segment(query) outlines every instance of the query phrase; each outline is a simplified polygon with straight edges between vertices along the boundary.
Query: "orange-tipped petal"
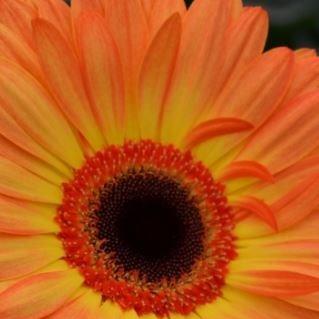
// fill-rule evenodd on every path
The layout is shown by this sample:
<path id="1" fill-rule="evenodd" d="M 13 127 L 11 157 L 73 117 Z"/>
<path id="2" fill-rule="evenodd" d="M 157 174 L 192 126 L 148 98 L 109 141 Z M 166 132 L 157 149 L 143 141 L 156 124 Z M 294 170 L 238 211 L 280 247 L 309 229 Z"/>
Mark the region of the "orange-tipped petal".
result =
<path id="1" fill-rule="evenodd" d="M 44 211 L 40 206 L 40 210 L 35 207 L 29 206 L 23 203 L 12 200 L 0 195 L 0 232 L 9 234 L 20 235 L 31 235 L 52 233 L 56 233 L 59 231 L 59 227 L 54 220 L 56 212 L 54 211 Z"/>
<path id="2" fill-rule="evenodd" d="M 274 210 L 273 210 L 263 201 L 257 198 L 247 196 L 247 197 L 240 198 L 235 202 L 231 202 L 231 206 L 242 209 L 254 214 L 260 218 L 275 230 L 279 229 L 278 228 L 276 218 L 274 215 Z"/>
<path id="3" fill-rule="evenodd" d="M 144 59 L 140 75 L 139 84 L 139 109 L 141 136 L 144 138 L 150 138 L 154 139 L 158 138 L 158 131 L 159 119 L 163 106 L 174 68 L 180 41 L 181 33 L 181 19 L 179 14 L 175 14 L 168 19 L 160 29 L 152 41 Z"/>
<path id="4" fill-rule="evenodd" d="M 267 166 L 273 174 L 286 168 L 300 160 L 307 155 L 319 145 L 319 117 L 317 116 L 319 111 L 319 90 L 298 97 L 284 107 L 278 112 L 258 131 L 239 156 L 238 160 L 255 160 Z"/>
<path id="5" fill-rule="evenodd" d="M 26 170 L 14 163 L 0 156 L 0 194 L 22 199 L 40 202 L 49 203 L 60 204 L 62 199 L 62 195 L 61 191 L 59 187 L 48 182 Z"/>
<path id="6" fill-rule="evenodd" d="M 106 30 L 104 21 L 99 15 L 92 13 L 85 13 L 76 20 L 76 32 L 84 67 L 84 72 L 87 86 L 96 118 L 100 126 L 105 138 L 109 144 L 119 143 L 123 142 L 123 125 L 125 114 L 125 93 L 122 67 L 118 50 L 108 31 Z"/>
<path id="7" fill-rule="evenodd" d="M 48 80 L 48 84 L 58 100 L 61 104 L 62 110 L 71 122 L 82 134 L 88 141 L 94 149 L 100 149 L 104 144 L 103 137 L 98 129 L 93 117 L 89 101 L 85 91 L 79 64 L 77 58 L 68 44 L 59 32 L 55 28 L 55 27 L 46 21 L 41 19 L 33 20 L 34 33 L 39 56 L 46 76 Z"/>
<path id="8" fill-rule="evenodd" d="M 263 181 L 268 182 L 274 182 L 274 177 L 269 171 L 266 167 L 257 162 L 249 161 L 236 161 L 231 163 L 228 167 L 226 167 L 222 174 L 219 178 L 219 180 L 224 181 L 235 179 L 248 177 L 252 178 L 256 178 Z"/>
<path id="9" fill-rule="evenodd" d="M 70 127 L 58 109 L 50 95 L 47 92 L 33 77 L 15 64 L 4 59 L 0 59 L 0 100 L 4 109 L 12 116 L 31 137 L 46 149 L 67 163 L 74 167 L 79 167 L 83 161 L 83 155 L 79 145 Z"/>
<path id="10" fill-rule="evenodd" d="M 18 282 L 5 291 L 0 296 L 0 317 L 8 319 L 29 319 L 42 318 L 51 314 L 65 304 L 70 296 L 81 286 L 82 280 L 79 274 L 74 270 L 67 271 L 60 271 L 40 274 L 29 277 Z"/>
<path id="11" fill-rule="evenodd" d="M 56 237 L 50 236 L 20 236 L 0 235 L 0 240 L 1 244 L 0 251 L 0 280 L 7 280 L 13 278 L 20 277 L 31 273 L 54 262 L 60 258 L 63 257 L 64 253 L 61 242 Z"/>
<path id="12" fill-rule="evenodd" d="M 219 136 L 224 135 L 246 131 L 253 130 L 253 125 L 246 121 L 240 119 L 234 118 L 216 118 L 218 119 L 209 120 L 204 122 L 200 124 L 190 131 L 190 132 L 186 137 L 184 143 L 186 149 L 190 149 Z"/>

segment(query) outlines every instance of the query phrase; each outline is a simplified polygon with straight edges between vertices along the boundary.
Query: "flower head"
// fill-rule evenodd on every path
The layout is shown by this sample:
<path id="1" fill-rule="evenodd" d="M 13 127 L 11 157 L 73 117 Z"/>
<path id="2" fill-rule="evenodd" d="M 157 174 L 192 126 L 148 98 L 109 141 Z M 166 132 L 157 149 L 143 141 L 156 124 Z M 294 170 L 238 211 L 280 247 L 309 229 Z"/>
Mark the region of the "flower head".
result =
<path id="1" fill-rule="evenodd" d="M 319 215 L 318 211 L 319 197 L 319 61 L 314 51 L 307 49 L 293 51 L 287 48 L 277 48 L 263 53 L 267 30 L 267 15 L 261 8 L 243 7 L 241 0 L 196 0 L 187 11 L 182 0 L 73 0 L 70 8 L 61 0 L 0 0 L 0 319 L 74 318 L 81 319 L 183 318 L 264 319 L 317 319 L 319 315 Z"/>

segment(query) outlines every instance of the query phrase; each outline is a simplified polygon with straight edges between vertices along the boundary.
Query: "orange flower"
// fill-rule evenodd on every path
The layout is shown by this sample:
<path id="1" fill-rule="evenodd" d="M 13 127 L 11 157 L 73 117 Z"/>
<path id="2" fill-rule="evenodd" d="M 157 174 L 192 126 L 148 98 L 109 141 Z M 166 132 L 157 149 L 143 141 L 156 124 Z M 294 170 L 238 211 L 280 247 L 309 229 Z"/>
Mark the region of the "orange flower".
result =
<path id="1" fill-rule="evenodd" d="M 182 0 L 73 0 L 70 8 L 61 0 L 0 0 L 0 318 L 7 319 L 131 319 L 182 318 L 197 319 L 319 319 L 319 89 L 319 61 L 314 51 L 305 48 L 294 52 L 287 48 L 277 48 L 263 53 L 267 30 L 267 14 L 260 8 L 244 8 L 240 0 L 196 0 L 188 11 Z"/>

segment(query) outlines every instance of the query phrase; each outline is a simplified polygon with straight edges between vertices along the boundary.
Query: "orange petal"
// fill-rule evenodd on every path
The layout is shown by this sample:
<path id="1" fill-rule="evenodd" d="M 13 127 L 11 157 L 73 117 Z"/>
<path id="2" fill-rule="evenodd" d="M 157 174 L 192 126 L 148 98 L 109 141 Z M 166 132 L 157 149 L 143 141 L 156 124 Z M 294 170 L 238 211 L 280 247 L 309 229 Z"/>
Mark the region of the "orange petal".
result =
<path id="1" fill-rule="evenodd" d="M 103 0 L 73 0 L 71 4 L 72 16 L 73 20 L 76 21 L 82 14 L 86 12 L 90 12 L 94 11 L 102 16 L 104 15 L 104 9 Z"/>
<path id="2" fill-rule="evenodd" d="M 141 71 L 139 85 L 140 124 L 141 134 L 143 138 L 150 138 L 154 139 L 158 138 L 158 131 L 159 119 L 165 98 L 170 82 L 174 68 L 180 41 L 181 33 L 181 19 L 179 14 L 175 14 L 170 18 L 168 19 L 160 29 L 154 38 L 146 54 Z"/>
<path id="3" fill-rule="evenodd" d="M 47 1 L 39 0 L 31 0 L 37 7 L 39 17 L 44 19 L 48 21 L 54 25 L 61 33 L 64 37 L 70 41 L 72 41 L 72 35 L 70 13 L 70 8 L 65 1 L 61 0 L 45 0 Z"/>
<path id="4" fill-rule="evenodd" d="M 219 74 L 221 86 L 225 80 L 226 82 L 231 75 L 235 75 L 239 70 L 245 67 L 254 59 L 261 55 L 265 45 L 268 31 L 268 17 L 266 12 L 260 8 L 246 8 L 239 17 L 230 27 L 228 31 L 224 50 L 225 58 L 224 63 L 220 76 Z"/>
<path id="5" fill-rule="evenodd" d="M 9 196 L 17 198 L 40 202 L 48 203 L 61 204 L 62 196 L 60 188 L 48 182 L 33 174 L 12 162 L 0 156 L 0 193 Z"/>
<path id="6" fill-rule="evenodd" d="M 27 42 L 30 47 L 33 47 L 32 29 L 31 25 L 31 21 L 37 17 L 37 12 L 36 7 L 27 1 L 17 0 L 12 0 L 10 1 L 0 1 L 0 22 L 9 28 L 14 32 L 19 35 Z"/>
<path id="7" fill-rule="evenodd" d="M 274 210 L 261 200 L 257 198 L 246 196 L 248 197 L 244 197 L 240 198 L 234 202 L 231 201 L 231 205 L 237 208 L 243 209 L 247 211 L 256 215 L 264 221 L 275 230 L 279 229 L 278 228 L 277 222 L 275 217 L 274 214 Z"/>
<path id="8" fill-rule="evenodd" d="M 118 50 L 108 31 L 106 30 L 104 21 L 99 15 L 91 13 L 86 13 L 79 17 L 76 21 L 77 36 L 83 61 L 87 85 L 90 95 L 96 118 L 104 134 L 105 138 L 109 144 L 121 143 L 123 139 L 122 135 L 125 107 L 125 98 L 123 72 Z"/>
<path id="9" fill-rule="evenodd" d="M 206 0 L 196 0 L 193 4 L 183 19 L 183 31 L 180 51 L 177 62 L 176 71 L 172 80 L 172 84 L 169 91 L 164 113 L 162 132 L 162 140 L 167 143 L 171 142 L 178 143 L 190 128 L 193 123 L 207 101 L 213 93 L 217 85 L 216 77 L 223 63 L 221 62 L 223 57 L 222 46 L 226 29 L 230 20 L 230 4 L 231 0 L 218 0 L 214 1 Z"/>
<path id="10" fill-rule="evenodd" d="M 270 173 L 266 167 L 262 165 L 257 162 L 249 161 L 242 161 L 236 162 L 237 161 L 233 162 L 227 167 L 219 178 L 220 181 L 224 181 L 241 178 L 247 177 L 256 178 L 266 182 L 274 182 L 274 178 L 272 174 Z"/>
<path id="11" fill-rule="evenodd" d="M 44 179 L 49 181 L 57 185 L 62 185 L 60 184 L 68 178 L 62 175 L 53 167 L 49 165 L 41 160 L 26 152 L 0 135 L 0 156 L 1 156 L 28 170 Z M 70 177 L 72 176 L 70 169 Z"/>
<path id="12" fill-rule="evenodd" d="M 253 270 L 247 271 L 244 270 L 235 272 L 234 269 L 227 278 L 227 283 L 232 286 L 251 293 L 271 297 L 283 297 L 296 296 L 313 293 L 319 290 L 319 278 L 302 274 L 281 270 Z"/>
<path id="13" fill-rule="evenodd" d="M 219 118 L 210 120 L 203 122 L 191 130 L 187 136 L 185 137 L 184 146 L 187 149 L 195 148 L 196 146 L 216 137 L 229 134 L 245 131 L 252 130 L 253 126 L 248 122 L 240 119 L 234 118 Z"/>
<path id="14" fill-rule="evenodd" d="M 44 234 L 49 233 L 56 233 L 59 231 L 59 227 L 54 220 L 55 216 L 55 211 L 44 211 L 44 209 L 39 210 L 36 208 L 28 206 L 22 202 L 18 202 L 7 198 L 1 195 L 0 196 L 0 232 L 9 234 L 22 235 Z"/>
<path id="15" fill-rule="evenodd" d="M 239 117 L 250 122 L 255 126 L 259 125 L 267 119 L 276 108 L 286 92 L 292 74 L 293 66 L 293 53 L 289 50 L 285 48 L 278 48 L 267 52 L 250 64 L 246 69 L 239 73 L 229 81 L 220 95 L 212 111 L 220 116 L 233 117 Z"/>
<path id="16" fill-rule="evenodd" d="M 11 30 L 7 26 L 0 24 L 0 51 L 1 55 L 19 64 L 37 78 L 40 79 L 42 78 L 42 71 L 41 71 L 37 56 L 35 53 L 20 35 Z"/>
<path id="17" fill-rule="evenodd" d="M 0 111 L 0 134 L 9 140 L 18 147 L 33 155 L 38 158 L 42 159 L 46 163 L 48 163 L 67 176 L 70 176 L 70 171 L 68 167 L 44 149 L 29 136 L 16 122 L 1 106 Z"/>
<path id="18" fill-rule="evenodd" d="M 258 296 L 239 290 L 228 287 L 224 288 L 224 297 L 228 302 L 230 310 L 230 319 L 302 319 L 318 319 L 318 313 L 297 307 L 273 298 Z M 219 318 L 224 318 L 223 316 Z"/>
<path id="19" fill-rule="evenodd" d="M 157 0 L 151 1 L 145 0 L 141 2 L 144 6 L 148 19 L 149 24 L 152 32 L 154 33 L 158 31 L 158 30 L 164 23 L 169 17 L 175 13 L 179 13 L 183 17 L 186 12 L 186 8 L 184 0 Z M 145 3 L 149 2 L 150 4 Z"/>
<path id="20" fill-rule="evenodd" d="M 40 274 L 32 276 L 22 280 L 10 287 L 0 295 L 0 317 L 8 319 L 27 319 L 42 318 L 51 314 L 65 304 L 68 299 L 82 284 L 82 280 L 75 270 L 70 270 L 68 271 L 60 271 Z"/>
<path id="21" fill-rule="evenodd" d="M 319 291 L 314 293 L 301 296 L 294 297 L 288 298 L 284 298 L 283 300 L 289 303 L 297 306 L 300 307 L 312 310 L 319 312 Z"/>
<path id="22" fill-rule="evenodd" d="M 55 236 L 18 236 L 0 235 L 0 240 L 1 244 L 0 251 L 0 280 L 6 280 L 13 278 L 20 277 L 31 273 L 54 262 L 60 258 L 63 257 L 64 253 L 61 243 Z"/>
<path id="23" fill-rule="evenodd" d="M 54 154 L 62 160 L 74 167 L 79 167 L 83 161 L 83 155 L 79 145 L 75 138 L 71 129 L 57 108 L 55 103 L 45 89 L 26 72 L 15 64 L 0 58 L 0 100 L 3 106 L 7 111 L 21 126 L 36 141 L 49 151 Z"/>
<path id="24" fill-rule="evenodd" d="M 69 304 L 66 305 L 60 309 L 52 315 L 47 318 L 50 319 L 64 319 L 66 318 L 71 319 L 97 319 L 97 315 L 101 302 L 101 295 L 97 294 L 90 290 L 87 291 L 87 292 Z"/>
<path id="25" fill-rule="evenodd" d="M 278 112 L 258 131 L 239 156 L 238 160 L 252 160 L 257 161 L 265 165 L 274 173 L 286 168 L 300 160 L 319 145 L 319 119 L 317 115 L 319 111 L 319 91 L 315 91 L 298 97 L 284 107 Z"/>
<path id="26" fill-rule="evenodd" d="M 56 97 L 62 105 L 62 109 L 65 114 L 73 125 L 81 132 L 95 150 L 100 149 L 104 144 L 103 137 L 98 129 L 93 117 L 89 101 L 85 91 L 79 64 L 77 58 L 60 33 L 49 23 L 44 20 L 36 19 L 33 23 L 35 38 L 37 45 L 38 52 L 45 74 L 48 79 L 48 83 Z"/>

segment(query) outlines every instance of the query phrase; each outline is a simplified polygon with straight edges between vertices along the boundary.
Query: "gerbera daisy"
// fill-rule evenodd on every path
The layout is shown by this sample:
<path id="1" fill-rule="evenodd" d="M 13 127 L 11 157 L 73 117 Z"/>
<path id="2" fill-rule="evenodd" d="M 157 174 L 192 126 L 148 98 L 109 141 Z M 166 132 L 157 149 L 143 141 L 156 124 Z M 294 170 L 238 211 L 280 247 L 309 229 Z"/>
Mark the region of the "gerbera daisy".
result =
<path id="1" fill-rule="evenodd" d="M 267 30 L 267 15 L 261 8 L 243 7 L 241 0 L 196 0 L 187 11 L 182 0 L 73 0 L 70 8 L 61 0 L 0 0 L 0 319 L 132 319 L 181 318 L 202 319 L 319 319 L 319 61 L 314 51 L 307 49 L 295 51 L 282 47 L 263 53 Z"/>

